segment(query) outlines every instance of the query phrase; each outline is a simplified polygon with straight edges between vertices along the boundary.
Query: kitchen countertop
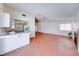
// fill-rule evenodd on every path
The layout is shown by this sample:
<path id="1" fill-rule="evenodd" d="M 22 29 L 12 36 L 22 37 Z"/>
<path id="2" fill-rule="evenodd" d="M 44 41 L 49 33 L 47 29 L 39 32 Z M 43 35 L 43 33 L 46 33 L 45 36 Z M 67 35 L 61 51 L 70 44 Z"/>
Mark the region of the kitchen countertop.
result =
<path id="1" fill-rule="evenodd" d="M 20 32 L 18 33 L 10 34 L 6 34 L 0 35 L 0 38 L 4 38 L 13 36 L 14 35 L 23 34 L 27 32 Z M 28 32 L 28 34 L 29 34 L 29 33 Z"/>

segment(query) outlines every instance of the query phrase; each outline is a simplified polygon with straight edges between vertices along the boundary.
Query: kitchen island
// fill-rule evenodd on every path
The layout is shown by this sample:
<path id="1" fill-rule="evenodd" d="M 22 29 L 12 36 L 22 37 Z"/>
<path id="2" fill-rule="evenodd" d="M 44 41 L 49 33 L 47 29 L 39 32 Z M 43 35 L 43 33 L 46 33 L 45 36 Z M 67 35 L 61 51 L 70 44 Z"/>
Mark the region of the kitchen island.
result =
<path id="1" fill-rule="evenodd" d="M 25 45 L 30 44 L 29 33 L 21 32 L 22 33 L 9 34 L 0 36 L 0 55 L 4 54 L 19 48 L 25 46 Z"/>

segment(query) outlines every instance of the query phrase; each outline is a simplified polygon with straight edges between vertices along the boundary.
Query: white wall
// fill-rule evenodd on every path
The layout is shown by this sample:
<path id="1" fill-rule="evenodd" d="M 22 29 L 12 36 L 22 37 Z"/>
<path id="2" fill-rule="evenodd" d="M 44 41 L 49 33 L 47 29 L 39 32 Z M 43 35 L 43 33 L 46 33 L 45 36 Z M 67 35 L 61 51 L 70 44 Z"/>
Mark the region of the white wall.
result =
<path id="1" fill-rule="evenodd" d="M 79 7 L 75 14 L 73 22 L 73 31 L 78 31 L 79 29 Z"/>
<path id="2" fill-rule="evenodd" d="M 4 8 L 2 7 L 4 7 L 2 3 L 0 3 L 0 12 L 3 12 Z M 0 28 L 0 35 L 3 34 L 4 30 L 3 28 Z"/>
<path id="3" fill-rule="evenodd" d="M 78 31 L 79 29 L 79 21 L 74 21 L 73 24 L 73 31 Z"/>
<path id="4" fill-rule="evenodd" d="M 60 35 L 68 36 L 67 35 L 68 32 L 60 31 L 59 29 L 59 25 L 65 23 L 71 23 L 71 21 L 63 20 L 65 21 L 59 20 L 61 21 L 50 20 L 52 21 L 40 21 L 38 25 L 40 25 L 38 27 L 38 31 L 41 32 L 53 34 Z"/>
<path id="5" fill-rule="evenodd" d="M 27 21 L 29 23 L 31 34 L 32 37 L 35 36 L 35 20 L 34 16 L 28 13 L 17 11 L 12 9 L 7 6 L 4 6 L 4 12 L 10 13 L 12 19 L 15 19 Z M 22 16 L 22 14 L 26 14 L 28 16 L 24 17 Z"/>
<path id="6" fill-rule="evenodd" d="M 79 52 L 79 7 L 77 12 L 76 10 L 75 20 L 73 22 L 74 27 L 73 25 L 74 31 L 77 31 L 78 33 L 77 32 L 78 37 L 77 35 L 78 41 L 77 39 L 78 45 L 77 44 L 78 49 L 78 53 Z"/>

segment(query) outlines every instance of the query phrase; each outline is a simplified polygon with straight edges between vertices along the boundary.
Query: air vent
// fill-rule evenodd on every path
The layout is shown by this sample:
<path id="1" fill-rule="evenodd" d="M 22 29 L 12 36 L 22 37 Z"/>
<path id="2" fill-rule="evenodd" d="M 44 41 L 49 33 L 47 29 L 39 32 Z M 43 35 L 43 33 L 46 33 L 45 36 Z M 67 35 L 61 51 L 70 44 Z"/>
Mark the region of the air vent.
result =
<path id="1" fill-rule="evenodd" d="M 23 13 L 22 16 L 26 17 L 25 13 L 24 15 Z"/>

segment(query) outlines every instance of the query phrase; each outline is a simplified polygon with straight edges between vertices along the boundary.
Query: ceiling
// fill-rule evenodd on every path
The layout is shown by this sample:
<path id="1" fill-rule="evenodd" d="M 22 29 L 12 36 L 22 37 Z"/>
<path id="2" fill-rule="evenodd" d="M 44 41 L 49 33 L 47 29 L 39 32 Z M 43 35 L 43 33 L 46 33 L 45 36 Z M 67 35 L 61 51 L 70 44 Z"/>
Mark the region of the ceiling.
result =
<path id="1" fill-rule="evenodd" d="M 46 17 L 50 19 L 55 18 L 62 18 L 73 17 L 77 11 L 79 6 L 79 4 L 77 3 L 8 3 L 4 4 L 15 10 L 20 11 L 32 13 L 34 15 L 40 15 L 44 16 L 44 19 Z"/>

